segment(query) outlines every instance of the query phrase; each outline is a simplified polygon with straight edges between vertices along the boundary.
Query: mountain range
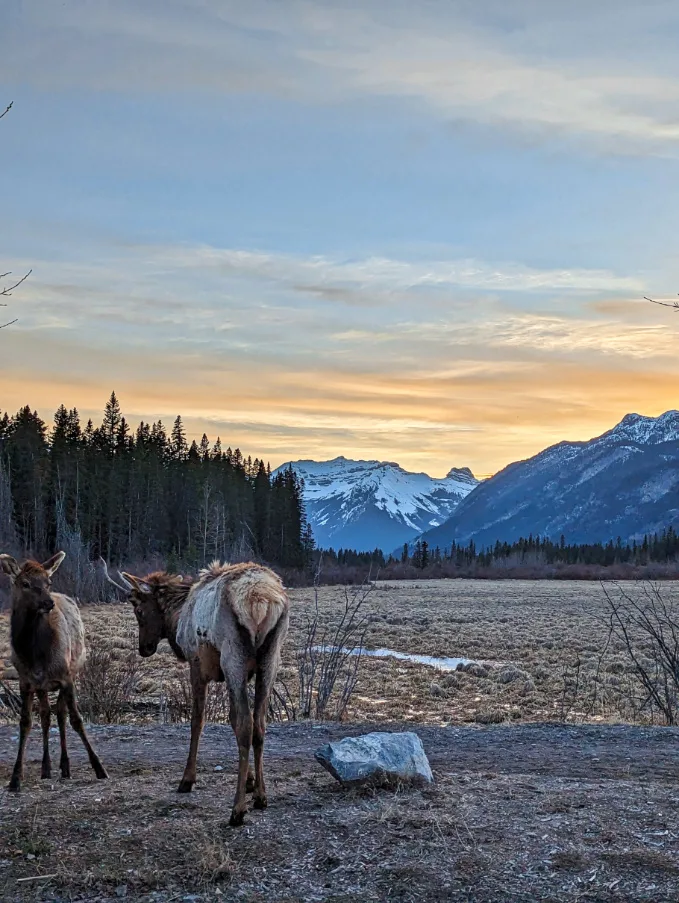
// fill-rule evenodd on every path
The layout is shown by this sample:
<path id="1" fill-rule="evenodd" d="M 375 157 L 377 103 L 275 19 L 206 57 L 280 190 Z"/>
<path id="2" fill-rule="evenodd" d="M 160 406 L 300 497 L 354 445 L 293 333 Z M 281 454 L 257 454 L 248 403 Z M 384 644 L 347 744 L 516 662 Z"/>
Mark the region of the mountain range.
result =
<path id="1" fill-rule="evenodd" d="M 277 471 L 291 467 L 304 482 L 304 502 L 317 546 L 324 548 L 347 548 L 368 551 L 378 548 L 388 551 L 413 539 L 421 533 L 446 521 L 465 497 L 479 484 L 468 468 L 453 469 L 443 478 L 433 478 L 424 473 L 411 473 L 392 462 L 353 460 L 340 456 L 328 461 L 301 460 L 283 464 Z"/>
<path id="2" fill-rule="evenodd" d="M 465 545 L 473 540 L 478 548 L 492 546 L 497 540 L 512 542 L 531 533 L 557 540 L 564 534 L 567 542 L 581 543 L 616 540 L 619 535 L 625 542 L 660 530 L 679 521 L 679 411 L 669 411 L 656 418 L 629 414 L 614 428 L 591 440 L 583 442 L 563 441 L 526 460 L 513 463 L 479 485 L 460 504 L 445 523 L 423 532 L 422 537 L 432 546 L 447 547 L 454 541 Z"/>
<path id="3" fill-rule="evenodd" d="M 447 476 L 438 480 L 423 473 L 411 473 L 392 462 L 351 460 L 341 456 L 325 462 L 302 460 L 282 465 L 281 469 L 291 466 L 303 480 L 307 514 L 318 546 L 367 550 L 377 548 L 398 553 L 403 544 L 422 537 L 433 548 L 475 542 L 477 548 L 492 546 L 497 540 L 511 542 L 531 534 L 580 543 L 639 538 L 679 522 L 679 412 L 672 410 L 654 418 L 630 413 L 612 429 L 588 441 L 563 441 L 530 458 L 510 464 L 487 481 L 479 482 L 468 468 L 451 469 Z"/>

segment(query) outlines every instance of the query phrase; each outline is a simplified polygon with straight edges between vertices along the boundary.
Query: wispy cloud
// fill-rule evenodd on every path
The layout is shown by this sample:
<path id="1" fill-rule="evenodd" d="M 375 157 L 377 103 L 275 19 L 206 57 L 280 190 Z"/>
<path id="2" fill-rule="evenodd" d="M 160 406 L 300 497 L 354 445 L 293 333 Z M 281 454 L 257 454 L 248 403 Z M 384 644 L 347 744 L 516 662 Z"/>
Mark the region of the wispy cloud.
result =
<path id="1" fill-rule="evenodd" d="M 679 326 L 674 320 L 631 322 L 623 311 L 592 312 L 587 301 L 603 287 L 637 285 L 635 278 L 585 271 L 536 271 L 517 264 L 506 267 L 384 257 L 353 260 L 206 248 L 144 246 L 94 265 L 44 261 L 17 300 L 18 323 L 0 361 L 3 409 L 39 401 L 44 414 L 63 400 L 94 414 L 112 387 L 121 393 L 131 416 L 168 419 L 181 411 L 194 435 L 203 431 L 271 458 L 273 464 L 298 456 L 345 454 L 393 457 L 396 447 L 402 464 L 444 473 L 453 463 L 468 463 L 485 473 L 567 435 L 586 439 L 635 406 L 648 413 L 669 404 Z M 299 288 L 322 286 L 393 295 L 393 305 L 353 308 L 348 321 L 344 298 L 320 305 Z M 534 292 L 543 304 L 554 286 L 578 300 L 577 314 L 518 311 L 512 307 L 517 295 Z M 480 282 L 488 297 L 482 291 L 470 307 L 464 299 Z M 431 296 L 450 300 L 445 317 Z M 498 285 L 512 287 L 503 303 Z M 453 301 L 462 296 L 461 315 Z"/>
<path id="2" fill-rule="evenodd" d="M 122 0 L 114 6 L 70 1 L 56 5 L 47 0 L 32 0 L 15 7 L 7 22 L 11 38 L 0 61 L 0 77 L 21 78 L 41 85 L 88 86 L 95 89 L 175 92 L 260 93 L 315 103 L 369 96 L 409 98 L 425 105 L 434 115 L 497 126 L 589 137 L 610 152 L 673 149 L 679 141 L 676 107 L 679 100 L 679 79 L 668 44 L 657 40 L 658 33 L 676 30 L 679 14 L 673 4 L 658 4 L 642 17 L 637 3 L 578 6 L 578 16 L 567 16 L 558 4 L 504 4 L 502 10 L 487 4 L 442 3 L 399 5 L 376 0 L 358 7 L 326 2 L 269 2 L 253 0 L 247 4 L 171 0 L 160 7 L 148 0 Z M 656 36 L 653 53 L 631 55 L 623 38 L 636 31 L 640 44 L 645 30 Z"/>
<path id="3" fill-rule="evenodd" d="M 298 289 L 344 300 L 346 291 L 351 288 L 402 291 L 410 289 L 456 287 L 481 290 L 521 292 L 541 291 L 608 292 L 641 292 L 644 283 L 636 277 L 622 276 L 603 270 L 539 270 L 515 263 L 493 264 L 475 260 L 400 260 L 377 256 L 358 260 L 339 260 L 321 256 L 303 258 L 289 255 L 240 250 L 203 247 L 195 248 L 148 249 L 155 259 L 179 266 L 216 269 L 226 274 L 279 282 Z"/>

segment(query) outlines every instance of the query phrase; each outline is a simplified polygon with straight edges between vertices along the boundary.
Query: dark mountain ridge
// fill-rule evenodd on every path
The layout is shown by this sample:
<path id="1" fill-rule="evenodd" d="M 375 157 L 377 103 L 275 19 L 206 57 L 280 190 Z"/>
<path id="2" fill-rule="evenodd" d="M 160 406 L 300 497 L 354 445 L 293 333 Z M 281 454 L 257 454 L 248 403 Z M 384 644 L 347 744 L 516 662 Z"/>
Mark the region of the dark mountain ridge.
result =
<path id="1" fill-rule="evenodd" d="M 430 546 L 449 547 L 453 541 L 464 544 L 474 541 L 478 547 L 488 547 L 498 541 L 513 542 L 532 533 L 558 540 L 563 534 L 568 542 L 583 543 L 621 539 L 626 542 L 679 522 L 679 412 L 671 410 L 655 418 L 630 413 L 614 428 L 591 440 L 582 442 L 563 441 L 526 460 L 513 463 L 475 488 L 444 523 L 421 534 Z"/>

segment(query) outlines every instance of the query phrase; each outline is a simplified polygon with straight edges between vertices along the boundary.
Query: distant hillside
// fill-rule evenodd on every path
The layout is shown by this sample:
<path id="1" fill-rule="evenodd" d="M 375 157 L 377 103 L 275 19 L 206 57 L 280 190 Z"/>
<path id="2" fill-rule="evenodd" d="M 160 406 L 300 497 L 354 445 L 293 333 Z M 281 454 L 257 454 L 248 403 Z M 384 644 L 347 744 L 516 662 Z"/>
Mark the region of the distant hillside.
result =
<path id="1" fill-rule="evenodd" d="M 447 476 L 441 479 L 433 478 L 424 473 L 411 473 L 392 462 L 350 460 L 341 456 L 329 461 L 321 462 L 306 460 L 285 463 L 276 473 L 291 466 L 304 483 L 303 498 L 316 543 L 321 547 L 350 548 L 366 551 L 377 547 L 387 550 L 411 540 L 424 530 L 443 523 L 479 482 L 467 468 L 451 469 Z"/>
<path id="2" fill-rule="evenodd" d="M 513 463 L 482 484 L 460 504 L 446 522 L 422 533 L 432 547 L 474 541 L 478 547 L 494 544 L 497 540 L 511 542 L 531 533 L 558 539 L 564 533 L 568 542 L 590 542 L 614 540 L 619 536 L 625 541 L 658 531 L 679 521 L 679 411 L 669 411 L 656 418 L 630 413 L 613 429 L 587 442 L 561 442 L 526 460 Z"/>

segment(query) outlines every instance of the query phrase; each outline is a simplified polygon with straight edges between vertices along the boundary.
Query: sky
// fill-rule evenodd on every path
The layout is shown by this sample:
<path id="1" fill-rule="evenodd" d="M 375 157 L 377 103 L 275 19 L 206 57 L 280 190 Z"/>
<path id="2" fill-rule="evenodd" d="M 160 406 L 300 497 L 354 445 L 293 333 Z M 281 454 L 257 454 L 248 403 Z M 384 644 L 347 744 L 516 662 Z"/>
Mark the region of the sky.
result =
<path id="1" fill-rule="evenodd" d="M 671 301 L 679 290 L 679 4 L 622 0 L 377 0 L 318 2 L 242 0 L 3 0 L 0 108 L 14 104 L 0 123 L 0 271 L 32 275 L 7 299 L 0 320 L 19 319 L 0 333 L 0 411 L 30 404 L 49 422 L 61 402 L 98 422 L 113 388 L 129 421 L 183 418 L 191 438 L 206 434 L 274 465 L 301 458 L 377 458 L 437 476 L 464 465 L 483 477 L 562 439 L 583 440 L 609 429 L 630 411 L 654 416 L 677 406 L 679 314 L 644 301 L 644 295 Z"/>

